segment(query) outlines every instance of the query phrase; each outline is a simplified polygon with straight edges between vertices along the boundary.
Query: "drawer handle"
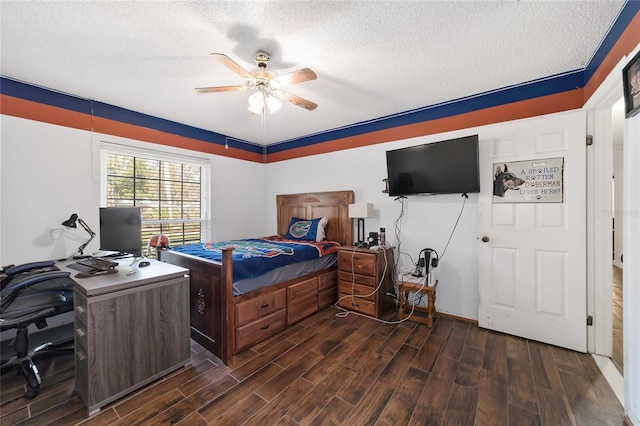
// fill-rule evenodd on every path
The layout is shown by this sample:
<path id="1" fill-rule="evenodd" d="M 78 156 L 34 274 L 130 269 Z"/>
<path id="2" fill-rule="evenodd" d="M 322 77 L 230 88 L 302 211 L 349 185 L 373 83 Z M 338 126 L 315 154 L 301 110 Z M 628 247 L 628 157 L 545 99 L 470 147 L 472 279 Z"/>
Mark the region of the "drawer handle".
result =
<path id="1" fill-rule="evenodd" d="M 269 307 L 270 304 L 268 303 L 266 303 L 260 306 L 261 309 Z"/>
<path id="2" fill-rule="evenodd" d="M 76 308 L 75 308 L 77 312 L 82 314 L 83 313 L 85 312 L 85 308 L 82 306 L 76 306 Z"/>
<path id="3" fill-rule="evenodd" d="M 268 329 L 270 325 L 267 325 L 262 327 L 261 326 L 261 330 L 266 330 Z"/>
<path id="4" fill-rule="evenodd" d="M 351 305 L 356 309 L 357 309 L 361 306 L 360 305 L 356 303 L 354 298 L 352 296 L 351 301 Z"/>
<path id="5" fill-rule="evenodd" d="M 76 332 L 79 337 L 84 337 L 86 333 L 85 332 L 82 328 L 78 328 L 77 327 Z"/>
<path id="6" fill-rule="evenodd" d="M 86 356 L 83 351 L 77 351 L 76 353 L 78 358 L 80 361 L 84 361 L 86 358 Z"/>

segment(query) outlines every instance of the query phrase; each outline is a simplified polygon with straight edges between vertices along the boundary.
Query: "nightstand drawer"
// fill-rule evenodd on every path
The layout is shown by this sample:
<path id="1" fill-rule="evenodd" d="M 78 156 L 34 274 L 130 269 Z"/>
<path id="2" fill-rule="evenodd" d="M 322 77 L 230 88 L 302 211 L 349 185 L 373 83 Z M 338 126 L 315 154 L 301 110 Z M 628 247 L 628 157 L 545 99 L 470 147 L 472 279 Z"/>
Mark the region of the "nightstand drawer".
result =
<path id="1" fill-rule="evenodd" d="M 340 271 L 351 272 L 364 275 L 376 275 L 376 269 L 377 257 L 375 252 L 368 253 L 361 251 L 341 250 L 339 253 L 339 267 Z"/>
<path id="2" fill-rule="evenodd" d="M 339 274 L 339 281 L 341 282 L 354 283 L 371 287 L 376 287 L 378 283 L 375 276 L 354 274 L 350 272 L 346 272 L 340 271 Z"/>
<path id="3" fill-rule="evenodd" d="M 359 312 L 371 316 L 376 316 L 376 303 L 356 297 L 354 297 L 340 293 L 339 296 L 339 301 L 338 305 L 347 309 Z"/>
<path id="4" fill-rule="evenodd" d="M 339 283 L 339 293 L 344 294 L 351 295 L 351 294 L 359 296 L 363 299 L 369 300 L 375 302 L 376 298 L 376 294 L 374 292 L 375 288 L 368 286 L 364 286 L 357 284 L 353 284 L 350 282 L 342 281 L 342 279 Z"/>

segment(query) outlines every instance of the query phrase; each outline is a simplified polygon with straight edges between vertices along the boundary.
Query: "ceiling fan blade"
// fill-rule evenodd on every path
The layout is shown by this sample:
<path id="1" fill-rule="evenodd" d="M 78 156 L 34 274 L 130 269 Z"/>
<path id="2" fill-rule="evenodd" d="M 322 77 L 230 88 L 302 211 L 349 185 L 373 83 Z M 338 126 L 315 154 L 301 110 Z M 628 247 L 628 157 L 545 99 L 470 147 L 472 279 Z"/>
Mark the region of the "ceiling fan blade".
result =
<path id="1" fill-rule="evenodd" d="M 272 91 L 276 97 L 286 100 L 296 105 L 306 109 L 312 111 L 317 108 L 317 104 L 306 99 L 300 97 L 296 95 L 279 90 Z"/>
<path id="2" fill-rule="evenodd" d="M 317 79 L 317 75 L 309 68 L 304 68 L 278 77 L 273 79 L 281 85 L 289 85 Z"/>
<path id="3" fill-rule="evenodd" d="M 235 85 L 237 86 L 224 86 L 210 87 L 206 87 L 196 88 L 195 90 L 201 93 L 225 92 L 232 91 L 237 91 L 246 90 L 248 86 L 241 86 Z"/>
<path id="4" fill-rule="evenodd" d="M 219 53 L 211 53 L 210 56 L 217 61 L 245 79 L 253 79 L 252 73 L 250 73 L 226 55 Z"/>

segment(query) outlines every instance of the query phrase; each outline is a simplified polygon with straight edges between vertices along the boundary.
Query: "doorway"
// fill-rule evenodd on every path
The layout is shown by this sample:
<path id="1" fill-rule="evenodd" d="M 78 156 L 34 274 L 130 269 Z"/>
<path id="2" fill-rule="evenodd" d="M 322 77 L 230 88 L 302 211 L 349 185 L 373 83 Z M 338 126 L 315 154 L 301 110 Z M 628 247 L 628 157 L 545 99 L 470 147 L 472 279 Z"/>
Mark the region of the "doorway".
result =
<path id="1" fill-rule="evenodd" d="M 593 145 L 588 148 L 588 190 L 590 201 L 588 205 L 589 226 L 588 251 L 589 265 L 589 284 L 590 312 L 593 316 L 593 327 L 589 327 L 589 352 L 601 356 L 599 367 L 620 399 L 624 399 L 624 383 L 622 375 L 622 362 L 618 363 L 614 362 L 614 347 L 619 360 L 623 359 L 624 340 L 622 326 L 622 310 L 623 300 L 621 288 L 617 293 L 614 287 L 614 267 L 615 260 L 621 256 L 624 227 L 622 211 L 624 179 L 623 156 L 625 125 L 621 83 L 615 81 L 608 87 L 602 87 L 602 94 L 592 98 L 599 98 L 599 102 L 593 102 L 590 108 L 586 106 L 589 118 L 588 133 L 593 135 Z M 614 307 L 615 302 L 619 303 L 619 309 L 615 312 Z"/>
<path id="2" fill-rule="evenodd" d="M 612 209 L 613 213 L 612 224 L 612 236 L 613 240 L 612 249 L 612 352 L 611 358 L 616 368 L 623 374 L 623 296 L 623 280 L 622 276 L 623 258 L 623 240 L 624 218 L 623 214 L 624 162 L 624 100 L 622 98 L 611 107 L 612 137 L 612 167 L 613 173 L 612 196 Z"/>

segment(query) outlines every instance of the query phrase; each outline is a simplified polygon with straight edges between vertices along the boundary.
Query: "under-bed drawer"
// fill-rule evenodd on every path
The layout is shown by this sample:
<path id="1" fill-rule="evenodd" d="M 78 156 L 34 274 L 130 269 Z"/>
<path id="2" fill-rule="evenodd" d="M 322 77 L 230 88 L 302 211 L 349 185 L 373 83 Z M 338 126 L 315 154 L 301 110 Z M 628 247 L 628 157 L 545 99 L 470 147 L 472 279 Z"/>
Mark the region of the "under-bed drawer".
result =
<path id="1" fill-rule="evenodd" d="M 286 289 L 283 288 L 274 292 L 261 295 L 253 299 L 239 303 L 235 305 L 235 322 L 236 326 L 240 326 L 255 320 L 261 317 L 286 307 Z"/>
<path id="2" fill-rule="evenodd" d="M 292 324 L 318 310 L 318 295 L 317 278 L 315 277 L 287 287 L 288 289 L 288 323 Z"/>
<path id="3" fill-rule="evenodd" d="M 251 345 L 260 341 L 285 327 L 287 323 L 286 309 L 282 309 L 259 320 L 240 327 L 236 327 L 236 351 L 241 350 Z"/>
<path id="4" fill-rule="evenodd" d="M 338 275 L 336 270 L 335 270 L 322 274 L 318 276 L 318 291 L 323 292 L 321 291 L 327 290 L 333 288 L 337 288 L 338 282 Z"/>
<path id="5" fill-rule="evenodd" d="M 338 292 L 337 288 L 330 288 L 319 292 L 318 297 L 318 308 L 321 309 L 325 308 L 331 305 L 336 302 L 337 298 Z"/>

